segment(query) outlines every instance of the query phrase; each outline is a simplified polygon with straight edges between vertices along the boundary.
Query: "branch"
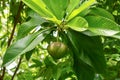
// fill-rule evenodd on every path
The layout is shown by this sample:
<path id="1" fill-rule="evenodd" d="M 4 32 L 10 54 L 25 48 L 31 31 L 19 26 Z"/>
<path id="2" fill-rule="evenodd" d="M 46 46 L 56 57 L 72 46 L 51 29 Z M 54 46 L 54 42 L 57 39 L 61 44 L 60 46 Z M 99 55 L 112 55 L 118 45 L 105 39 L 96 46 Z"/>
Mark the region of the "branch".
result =
<path id="1" fill-rule="evenodd" d="M 14 26 L 13 27 L 11 35 L 8 41 L 8 47 L 9 47 L 12 41 L 15 30 L 16 26 L 18 22 L 18 20 L 20 16 L 20 12 L 23 6 L 22 7 L 22 2 L 21 0 L 19 7 L 17 14 L 15 18 Z"/>
<path id="2" fill-rule="evenodd" d="M 17 15 L 15 19 L 15 25 L 14 23 L 13 33 L 15 30 L 16 26 L 18 22 L 18 20 L 20 16 L 20 11 L 22 10 L 23 4 L 22 6 L 22 2 L 21 0 L 19 7 Z M 19 60 L 18 64 L 12 77 L 11 80 L 13 80 L 18 70 L 22 60 L 22 55 Z M 11 34 L 10 41 L 10 43 L 13 37 L 13 34 Z M 10 44 L 9 42 L 8 46 Z"/>
<path id="3" fill-rule="evenodd" d="M 21 63 L 22 59 L 23 56 L 21 56 L 19 60 L 18 64 L 12 77 L 11 80 L 13 80 L 18 70 Z"/>

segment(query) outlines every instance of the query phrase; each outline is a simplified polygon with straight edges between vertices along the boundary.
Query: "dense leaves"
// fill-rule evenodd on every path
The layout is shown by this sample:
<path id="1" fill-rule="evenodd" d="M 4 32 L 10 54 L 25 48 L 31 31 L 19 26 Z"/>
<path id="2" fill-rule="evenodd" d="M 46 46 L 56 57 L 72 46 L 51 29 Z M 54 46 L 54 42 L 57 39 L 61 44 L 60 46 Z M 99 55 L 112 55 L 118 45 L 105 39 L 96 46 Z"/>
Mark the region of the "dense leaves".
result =
<path id="1" fill-rule="evenodd" d="M 0 44 L 1 48 L 0 49 L 1 61 L 3 65 L 1 68 L 0 80 L 3 80 L 2 77 L 6 73 L 4 80 L 9 80 L 12 74 L 14 79 L 15 74 L 17 74 L 15 79 L 20 78 L 20 80 L 24 79 L 29 80 L 68 80 L 66 79 L 75 80 L 95 80 L 100 79 L 111 80 L 115 80 L 114 76 L 119 77 L 119 64 L 120 58 L 119 60 L 120 54 L 119 56 L 120 50 L 119 42 L 120 36 L 120 31 L 119 26 L 116 22 L 120 21 L 115 17 L 119 17 L 119 6 L 120 1 L 98 0 L 100 2 L 96 4 L 96 0 L 21 0 L 23 1 L 15 0 L 4 0 L 0 2 L 0 11 L 1 9 L 0 15 L 2 15 L 0 19 L 0 29 L 3 34 L 0 34 L 1 40 Z M 56 45 L 52 46 L 53 51 L 54 55 L 61 53 L 68 54 L 63 57 L 63 55 L 57 55 L 58 60 L 53 56 L 49 50 L 47 50 L 47 47 L 50 43 L 58 41 L 62 43 L 66 46 L 60 45 Z M 17 62 L 17 61 L 21 55 L 23 57 L 22 61 Z M 16 73 L 17 69 L 18 69 L 20 64 L 21 64 L 19 72 Z M 100 6 L 108 10 L 107 11 L 96 6 Z M 12 72 L 15 68 L 18 63 L 18 65 L 15 72 Z M 12 36 L 8 40 L 8 35 Z M 11 42 L 11 46 L 7 46 L 7 42 L 9 45 Z M 65 51 L 67 45 L 68 52 Z M 112 39 L 116 37 L 118 39 Z M 5 52 L 4 57 L 3 55 L 4 51 Z M 107 66 L 105 65 L 107 60 Z M 114 7 L 115 8 L 111 8 L 111 6 Z M 115 75 L 111 75 L 111 73 L 114 74 Z M 6 67 L 6 72 L 5 68 L 2 67 Z M 111 13 L 107 12 L 110 11 Z M 14 62 L 11 64 L 9 63 Z M 24 56 L 25 54 L 25 59 Z M 2 59 L 3 56 L 3 60 Z"/>
<path id="2" fill-rule="evenodd" d="M 110 12 L 108 13 L 110 13 L 114 16 L 115 20 L 119 25 L 120 23 L 119 24 L 120 21 L 120 14 L 119 16 L 120 12 L 120 7 L 119 0 L 110 0 L 112 1 L 107 0 L 105 1 L 101 0 L 97 0 L 98 2 L 97 7 L 100 7 L 108 11 Z"/>
<path id="3" fill-rule="evenodd" d="M 53 15 L 54 14 L 50 12 L 52 11 L 50 11 L 46 8 L 47 4 L 46 6 L 45 3 L 41 0 L 31 0 L 33 1 L 27 0 L 21 0 L 28 5 L 28 6 L 34 10 L 39 14 L 41 14 L 39 15 L 46 19 L 50 20 L 56 23 L 60 23 L 60 21 L 56 19 L 57 18 Z M 39 5 L 40 4 L 42 5 Z"/>
<path id="4" fill-rule="evenodd" d="M 27 5 L 38 13 L 43 17 L 46 19 L 50 20 L 60 25 L 62 21 L 59 20 L 63 20 L 64 16 L 66 16 L 67 20 L 68 21 L 75 17 L 76 16 L 81 12 L 86 9 L 90 6 L 95 2 L 95 0 L 91 0 L 87 1 L 82 4 L 81 3 L 81 7 L 80 5 L 77 9 L 74 9 L 77 5 L 77 3 L 73 4 L 75 5 L 71 7 L 71 3 L 70 5 L 67 5 L 73 1 L 71 1 L 65 0 L 64 3 L 64 4 L 62 2 L 62 0 L 58 1 L 56 0 L 52 1 L 54 0 L 50 1 L 50 0 L 49 1 L 43 0 L 44 1 L 40 0 L 42 1 L 37 0 L 35 1 L 23 0 L 23 2 L 27 4 Z M 70 7 L 75 10 L 72 11 L 72 12 L 68 9 L 70 8 Z M 66 8 L 67 10 L 69 12 L 66 12 Z M 58 6 L 59 3 L 60 6 Z M 70 14 L 69 14 L 70 12 L 72 13 Z M 37 5 L 40 4 L 42 5 Z M 61 6 L 63 5 L 64 5 L 65 6 Z M 67 15 L 68 13 L 69 15 Z M 48 4 L 49 3 L 51 4 Z M 42 11 L 39 11 L 40 10 Z"/>
<path id="5" fill-rule="evenodd" d="M 69 32 L 68 30 L 68 36 L 70 40 L 70 42 L 73 44 L 70 46 L 74 46 L 70 48 L 73 50 L 74 62 L 74 68 L 76 73 L 78 77 L 78 79 L 83 80 L 87 80 L 89 78 L 91 80 L 93 80 L 95 72 L 99 73 L 103 73 L 105 71 L 106 63 L 105 65 L 105 60 L 102 48 L 102 44 L 100 38 L 98 37 L 90 37 L 74 31 L 70 30 Z M 87 78 L 84 76 L 88 76 Z M 77 37 L 75 36 L 76 34 L 77 36 Z"/>
<path id="6" fill-rule="evenodd" d="M 68 36 L 70 40 L 70 42 L 71 42 L 74 49 L 73 51 L 75 52 L 73 54 L 86 64 L 94 68 L 95 70 L 96 71 L 101 73 L 104 72 L 105 68 L 105 60 L 102 48 L 102 44 L 100 38 L 98 37 L 90 37 L 74 31 L 70 30 L 69 32 L 68 30 Z M 77 36 L 77 37 L 75 36 L 76 34 Z"/>
<path id="7" fill-rule="evenodd" d="M 75 17 L 76 16 L 81 12 L 90 7 L 95 1 L 96 0 L 91 0 L 87 1 L 80 5 L 77 9 L 73 10 L 71 14 L 70 13 L 70 17 L 69 15 L 67 21 L 68 19 L 68 21 Z"/>

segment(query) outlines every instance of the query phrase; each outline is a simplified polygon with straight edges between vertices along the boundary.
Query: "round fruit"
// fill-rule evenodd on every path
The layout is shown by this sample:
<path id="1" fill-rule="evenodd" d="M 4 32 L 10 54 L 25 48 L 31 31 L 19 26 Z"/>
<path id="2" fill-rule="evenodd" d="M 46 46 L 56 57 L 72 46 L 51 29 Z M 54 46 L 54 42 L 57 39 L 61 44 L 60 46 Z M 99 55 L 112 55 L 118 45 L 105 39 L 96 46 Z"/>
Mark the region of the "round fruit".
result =
<path id="1" fill-rule="evenodd" d="M 60 42 L 54 42 L 50 44 L 47 48 L 49 54 L 55 59 L 59 59 L 63 57 L 64 57 L 67 52 L 68 48 L 67 47 L 64 43 Z"/>

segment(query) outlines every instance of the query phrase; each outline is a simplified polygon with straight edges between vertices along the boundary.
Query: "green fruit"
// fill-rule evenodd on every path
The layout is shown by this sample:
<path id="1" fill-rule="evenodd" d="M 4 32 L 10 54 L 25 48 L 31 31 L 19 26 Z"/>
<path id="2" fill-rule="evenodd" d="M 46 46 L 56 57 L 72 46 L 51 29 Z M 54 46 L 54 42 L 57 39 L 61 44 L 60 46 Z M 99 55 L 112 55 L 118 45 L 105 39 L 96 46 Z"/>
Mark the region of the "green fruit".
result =
<path id="1" fill-rule="evenodd" d="M 65 56 L 67 52 L 68 48 L 67 47 L 64 43 L 60 42 L 54 42 L 50 44 L 47 48 L 49 54 L 55 59 L 59 59 Z"/>

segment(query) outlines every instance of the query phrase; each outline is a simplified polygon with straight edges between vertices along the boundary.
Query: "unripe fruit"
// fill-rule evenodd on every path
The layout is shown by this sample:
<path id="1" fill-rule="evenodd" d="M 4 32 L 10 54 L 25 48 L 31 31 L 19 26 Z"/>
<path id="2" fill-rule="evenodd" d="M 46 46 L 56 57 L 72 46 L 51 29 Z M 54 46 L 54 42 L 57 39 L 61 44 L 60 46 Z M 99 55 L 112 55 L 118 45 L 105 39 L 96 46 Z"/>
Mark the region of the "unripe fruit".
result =
<path id="1" fill-rule="evenodd" d="M 47 49 L 49 54 L 55 59 L 59 59 L 65 56 L 68 50 L 67 46 L 63 43 L 61 42 L 55 42 L 51 43 L 50 45 L 48 45 Z"/>

